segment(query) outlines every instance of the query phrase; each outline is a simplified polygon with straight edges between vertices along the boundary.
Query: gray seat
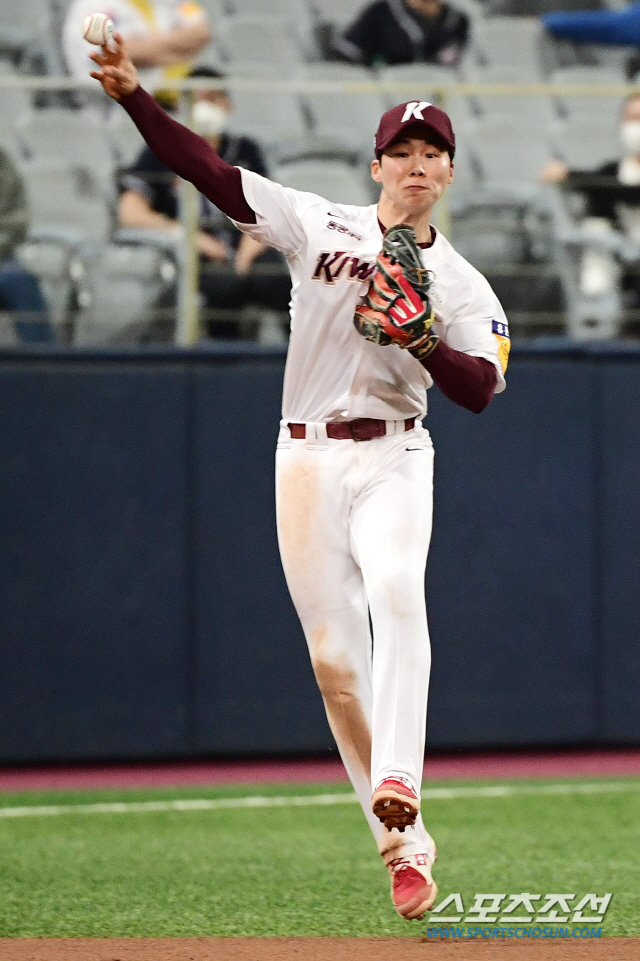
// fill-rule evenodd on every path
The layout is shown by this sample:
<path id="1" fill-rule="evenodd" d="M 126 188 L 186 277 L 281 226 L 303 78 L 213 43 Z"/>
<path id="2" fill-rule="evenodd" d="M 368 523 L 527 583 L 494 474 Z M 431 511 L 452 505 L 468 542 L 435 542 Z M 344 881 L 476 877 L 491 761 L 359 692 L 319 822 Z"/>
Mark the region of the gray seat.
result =
<path id="1" fill-rule="evenodd" d="M 158 320 L 158 312 L 155 306 L 160 295 L 175 280 L 175 265 L 166 253 L 156 247 L 110 244 L 88 263 L 80 298 L 82 305 L 76 319 L 74 342 L 77 346 L 139 342 Z"/>
<path id="2" fill-rule="evenodd" d="M 358 141 L 371 145 L 381 117 L 387 108 L 387 104 L 381 95 L 374 93 L 352 94 L 318 93 L 305 95 L 304 99 L 311 117 L 312 129 L 317 136 L 335 136 L 351 142 Z"/>
<path id="3" fill-rule="evenodd" d="M 471 134 L 474 128 L 477 115 L 474 108 L 474 104 L 471 98 L 465 95 L 459 94 L 454 94 L 447 97 L 441 105 L 450 117 L 454 132 L 456 136 Z"/>
<path id="4" fill-rule="evenodd" d="M 445 193 L 444 202 L 452 215 L 459 213 L 475 200 L 479 191 L 479 183 L 478 172 L 472 159 L 466 139 L 463 137 L 462 141 L 458 140 L 454 161 L 454 180 Z"/>
<path id="5" fill-rule="evenodd" d="M 531 126 L 526 118 L 519 121 L 510 116 L 504 117 L 495 115 L 478 121 L 474 135 L 469 144 L 473 156 L 481 173 L 483 190 L 492 192 L 496 198 L 504 197 L 505 202 L 512 201 L 533 202 L 542 193 L 539 179 L 541 170 L 551 156 L 551 148 L 547 139 Z"/>
<path id="6" fill-rule="evenodd" d="M 17 125 L 17 132 L 29 157 L 45 160 L 63 158 L 87 169 L 101 186 L 111 185 L 115 163 L 110 144 L 104 130 L 104 125 L 98 122 L 92 112 L 67 110 L 59 108 L 48 108 L 41 110 L 34 110 L 20 118 Z"/>
<path id="7" fill-rule="evenodd" d="M 301 191 L 310 192 L 337 203 L 367 206 L 373 202 L 373 195 L 367 188 L 363 174 L 357 169 L 335 161 L 303 161 L 274 168 L 273 179 L 287 186 Z"/>
<path id="8" fill-rule="evenodd" d="M 311 0 L 311 8 L 314 16 L 317 22 L 334 24 L 338 28 L 343 28 L 350 24 L 357 16 L 361 11 L 365 5 L 361 0 Z"/>
<path id="9" fill-rule="evenodd" d="M 13 157 L 20 155 L 20 145 L 16 130 L 17 121 L 31 110 L 31 94 L 23 88 L 15 87 L 0 87 L 0 141 Z M 7 63 L 0 60 L 0 78 L 17 76 Z"/>
<path id="10" fill-rule="evenodd" d="M 623 316 L 623 307 L 620 285 L 615 281 L 619 268 L 619 255 L 624 254 L 625 240 L 616 230 L 605 230 L 601 237 L 594 236 L 592 231 L 585 229 L 586 222 L 575 216 L 572 206 L 565 192 L 556 186 L 547 189 L 547 206 L 550 217 L 554 241 L 551 248 L 560 276 L 567 306 L 566 311 L 568 332 L 575 339 L 582 340 L 612 338 L 619 335 Z M 614 282 L 601 285 L 600 289 L 585 289 L 584 276 L 588 261 L 595 254 L 601 270 L 609 275 L 609 280 Z"/>
<path id="11" fill-rule="evenodd" d="M 234 132 L 252 136 L 267 145 L 288 139 L 303 137 L 307 131 L 299 99 L 292 94 L 246 93 L 237 90 L 233 95 L 234 111 L 231 120 L 231 128 Z"/>
<path id="12" fill-rule="evenodd" d="M 72 166 L 68 161 L 57 159 L 35 159 L 21 163 L 20 167 L 29 200 L 31 215 L 30 235 L 37 239 L 59 241 L 73 247 L 101 245 L 107 237 L 110 227 L 110 214 L 107 202 L 95 182 L 85 168 Z"/>
<path id="13" fill-rule="evenodd" d="M 4 0 L 0 5 L 0 42 L 5 48 L 16 49 L 21 49 L 36 41 L 40 34 L 48 29 L 51 21 L 51 11 L 49 0 L 28 0 L 28 2 L 19 2 L 19 0 Z"/>
<path id="14" fill-rule="evenodd" d="M 542 45 L 543 28 L 540 20 L 517 17 L 490 17 L 478 21 L 475 25 L 473 43 L 475 58 L 480 65 L 510 65 L 518 71 L 517 75 L 521 81 L 539 79 L 543 78 Z"/>
<path id="15" fill-rule="evenodd" d="M 72 295 L 74 284 L 72 277 L 72 251 L 67 244 L 53 241 L 40 241 L 30 238 L 16 250 L 16 256 L 25 269 L 37 277 L 49 309 L 51 321 L 56 331 L 58 340 L 66 341 Z"/>
<path id="16" fill-rule="evenodd" d="M 618 117 L 622 101 L 622 97 L 618 94 L 593 95 L 576 93 L 559 95 L 557 99 L 563 113 L 568 117 L 581 115 L 591 117 L 606 112 Z M 624 75 L 617 71 L 609 68 L 591 67 L 573 67 L 556 70 L 550 75 L 550 82 L 557 84 L 575 85 L 579 87 L 583 85 L 604 85 L 625 83 Z"/>
<path id="17" fill-rule="evenodd" d="M 399 84 L 399 90 L 385 92 L 385 98 L 389 107 L 411 99 L 427 100 L 439 105 L 438 88 L 452 85 L 460 82 L 460 77 L 456 69 L 430 64 L 408 64 L 385 67 L 380 74 L 380 79 L 386 84 Z"/>
<path id="18" fill-rule="evenodd" d="M 290 22 L 283 19 L 241 16 L 227 18 L 219 24 L 220 46 L 227 62 L 234 73 L 240 73 L 234 64 L 244 63 L 271 64 L 273 71 L 272 76 L 276 78 L 285 74 L 290 76 L 291 68 L 302 61 L 301 43 L 294 27 Z"/>
<path id="19" fill-rule="evenodd" d="M 366 67 L 342 62 L 329 62 L 321 61 L 301 64 L 296 75 L 297 79 L 328 83 L 339 82 L 370 83 L 375 82 L 376 76 L 372 70 Z"/>
<path id="20" fill-rule="evenodd" d="M 288 18 L 299 23 L 310 17 L 310 11 L 305 0 L 227 0 L 227 10 L 233 15 L 239 16 Z"/>
<path id="21" fill-rule="evenodd" d="M 136 126 L 124 110 L 119 110 L 110 121 L 108 129 L 108 136 L 111 146 L 111 150 L 117 160 L 118 166 L 123 167 L 131 165 L 135 160 L 145 145 L 145 142 Z"/>
<path id="22" fill-rule="evenodd" d="M 476 109 L 480 114 L 487 115 L 497 114 L 505 116 L 512 115 L 517 119 L 524 118 L 546 130 L 559 116 L 554 99 L 550 96 L 542 94 L 533 94 L 481 93 L 473 95 Z M 499 64 L 482 67 L 476 66 L 468 72 L 468 79 L 472 82 L 482 84 L 507 85 L 526 82 L 517 72 L 512 64 L 503 65 Z"/>
<path id="23" fill-rule="evenodd" d="M 556 126 L 551 137 L 558 156 L 572 169 L 590 170 L 616 158 L 619 154 L 618 121 L 619 113 L 611 114 L 607 111 L 595 111 L 591 117 L 582 115 L 572 116 Z"/>

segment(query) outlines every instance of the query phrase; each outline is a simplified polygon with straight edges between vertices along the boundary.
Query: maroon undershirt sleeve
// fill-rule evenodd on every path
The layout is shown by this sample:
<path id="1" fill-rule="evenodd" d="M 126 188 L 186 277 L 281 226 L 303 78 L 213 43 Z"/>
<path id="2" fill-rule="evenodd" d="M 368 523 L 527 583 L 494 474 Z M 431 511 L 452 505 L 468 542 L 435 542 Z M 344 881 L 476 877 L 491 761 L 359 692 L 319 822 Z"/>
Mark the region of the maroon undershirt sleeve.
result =
<path id="1" fill-rule="evenodd" d="M 191 182 L 228 217 L 241 223 L 256 224 L 256 214 L 247 203 L 243 190 L 240 170 L 224 162 L 204 139 L 170 117 L 165 110 L 139 85 L 134 92 L 121 101 L 121 105 L 129 114 L 152 151 L 162 162 L 179 176 Z"/>
<path id="2" fill-rule="evenodd" d="M 430 374 L 434 382 L 449 399 L 475 413 L 481 413 L 493 398 L 497 384 L 497 370 L 493 363 L 483 358 L 475 357 L 453 349 L 441 340 L 435 348 L 421 363 Z"/>

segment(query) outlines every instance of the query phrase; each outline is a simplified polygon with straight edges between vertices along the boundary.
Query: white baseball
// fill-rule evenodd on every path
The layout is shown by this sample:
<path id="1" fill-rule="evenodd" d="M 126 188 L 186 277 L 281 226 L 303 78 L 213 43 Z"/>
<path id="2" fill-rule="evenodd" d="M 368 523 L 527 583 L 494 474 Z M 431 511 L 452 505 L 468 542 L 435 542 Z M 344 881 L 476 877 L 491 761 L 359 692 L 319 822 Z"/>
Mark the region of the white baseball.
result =
<path id="1" fill-rule="evenodd" d="M 90 43 L 97 45 L 104 46 L 113 38 L 114 30 L 114 23 L 106 14 L 96 13 L 85 18 L 83 25 L 83 37 Z"/>

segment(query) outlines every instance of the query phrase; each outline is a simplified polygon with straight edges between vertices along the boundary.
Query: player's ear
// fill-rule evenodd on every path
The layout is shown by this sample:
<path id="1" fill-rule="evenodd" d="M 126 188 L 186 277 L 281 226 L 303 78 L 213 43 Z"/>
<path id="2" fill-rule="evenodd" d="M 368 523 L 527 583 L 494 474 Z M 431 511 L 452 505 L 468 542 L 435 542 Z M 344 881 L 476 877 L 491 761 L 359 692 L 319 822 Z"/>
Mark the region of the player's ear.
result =
<path id="1" fill-rule="evenodd" d="M 450 184 L 453 182 L 454 178 L 454 162 L 450 160 L 450 168 L 449 175 L 447 183 Z"/>
<path id="2" fill-rule="evenodd" d="M 375 182 L 380 183 L 381 181 L 381 165 L 379 159 L 374 159 L 371 163 L 371 174 L 372 178 Z"/>

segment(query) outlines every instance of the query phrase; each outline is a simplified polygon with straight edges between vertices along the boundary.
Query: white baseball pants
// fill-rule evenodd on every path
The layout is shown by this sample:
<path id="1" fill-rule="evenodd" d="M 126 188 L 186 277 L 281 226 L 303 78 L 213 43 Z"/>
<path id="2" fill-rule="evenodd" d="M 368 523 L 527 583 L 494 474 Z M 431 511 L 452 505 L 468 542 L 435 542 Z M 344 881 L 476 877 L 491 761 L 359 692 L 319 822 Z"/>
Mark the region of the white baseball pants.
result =
<path id="1" fill-rule="evenodd" d="M 431 532 L 433 489 L 433 448 L 428 431 L 418 422 L 414 430 L 404 431 L 404 422 L 387 422 L 388 435 L 367 441 L 327 438 L 325 424 L 307 424 L 306 439 L 292 439 L 287 425 L 281 427 L 276 456 L 277 523 L 280 551 L 287 583 L 303 628 L 330 725 L 348 773 L 386 864 L 394 858 L 432 850 L 433 845 L 420 816 L 414 828 L 389 831 L 371 814 L 371 790 L 387 777 L 400 776 L 408 781 L 419 796 L 422 776 L 430 663 L 430 649 L 424 591 L 425 568 Z"/>

